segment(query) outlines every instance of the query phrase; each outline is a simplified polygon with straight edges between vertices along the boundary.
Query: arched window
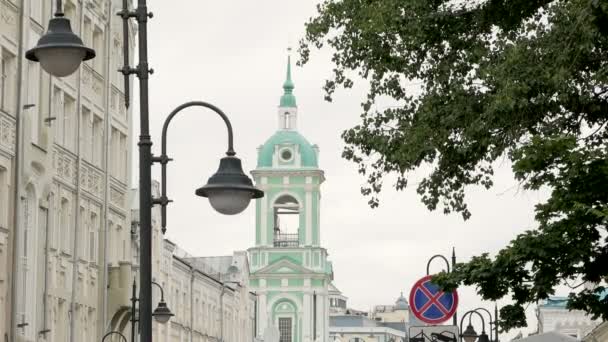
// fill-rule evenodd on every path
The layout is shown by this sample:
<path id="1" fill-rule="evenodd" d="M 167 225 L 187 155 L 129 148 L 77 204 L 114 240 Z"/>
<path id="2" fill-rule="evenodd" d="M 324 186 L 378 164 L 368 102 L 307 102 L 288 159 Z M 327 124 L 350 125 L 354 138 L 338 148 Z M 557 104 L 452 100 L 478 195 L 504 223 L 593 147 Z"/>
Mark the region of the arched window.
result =
<path id="1" fill-rule="evenodd" d="M 297 200 L 293 196 L 285 194 L 279 197 L 275 202 L 273 206 L 274 228 L 274 247 L 296 247 L 299 245 L 299 241 L 300 207 Z"/>

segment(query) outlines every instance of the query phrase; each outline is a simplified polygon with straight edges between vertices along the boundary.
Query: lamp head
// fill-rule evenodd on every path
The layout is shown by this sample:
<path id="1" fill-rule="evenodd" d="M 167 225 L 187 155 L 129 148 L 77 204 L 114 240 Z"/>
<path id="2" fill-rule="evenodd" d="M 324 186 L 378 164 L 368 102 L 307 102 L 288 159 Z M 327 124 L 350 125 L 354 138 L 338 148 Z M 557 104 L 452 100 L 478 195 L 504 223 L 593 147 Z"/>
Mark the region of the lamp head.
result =
<path id="1" fill-rule="evenodd" d="M 489 342 L 489 336 L 484 332 L 486 331 L 482 331 L 482 333 L 480 334 L 478 339 L 477 342 Z"/>
<path id="2" fill-rule="evenodd" d="M 476 332 L 471 324 L 469 324 L 461 336 L 465 342 L 475 342 L 478 336 Z"/>
<path id="3" fill-rule="evenodd" d="M 163 300 L 161 300 L 158 305 L 158 307 L 154 310 L 153 314 L 152 314 L 157 322 L 163 324 L 168 322 L 170 318 L 175 315 L 169 310 L 169 309 L 166 304 Z"/>
<path id="4" fill-rule="evenodd" d="M 208 197 L 211 205 L 215 210 L 223 214 L 230 215 L 238 214 L 248 207 L 251 198 L 263 198 L 264 192 L 254 187 L 251 180 L 243 171 L 240 158 L 232 156 L 227 156 L 221 159 L 219 167 L 216 173 L 210 177 L 206 185 L 196 190 L 196 195 L 203 197 Z"/>
<path id="5" fill-rule="evenodd" d="M 50 74 L 57 77 L 63 77 L 71 74 L 76 71 L 82 61 L 91 59 L 95 57 L 95 52 L 92 48 L 85 47 L 82 41 L 77 35 L 72 32 L 69 19 L 62 16 L 56 16 L 49 21 L 48 30 L 39 40 L 36 46 L 26 52 L 26 58 L 31 61 L 39 62 L 44 70 Z"/>

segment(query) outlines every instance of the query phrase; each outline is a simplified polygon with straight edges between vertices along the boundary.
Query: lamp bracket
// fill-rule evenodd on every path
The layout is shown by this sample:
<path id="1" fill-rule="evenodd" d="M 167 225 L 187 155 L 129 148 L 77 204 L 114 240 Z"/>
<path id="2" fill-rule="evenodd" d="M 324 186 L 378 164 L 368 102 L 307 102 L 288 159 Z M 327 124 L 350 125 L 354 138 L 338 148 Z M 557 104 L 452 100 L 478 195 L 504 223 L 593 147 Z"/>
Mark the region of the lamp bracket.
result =
<path id="1" fill-rule="evenodd" d="M 148 68 L 148 64 L 144 62 L 142 62 L 135 68 L 133 73 L 137 75 L 139 79 L 148 79 L 148 75 L 154 73 L 154 69 L 150 68 Z"/>
<path id="2" fill-rule="evenodd" d="M 130 66 L 125 66 L 117 70 L 125 76 L 131 75 L 132 74 L 136 74 L 138 71 L 138 69 L 129 67 Z"/>
<path id="3" fill-rule="evenodd" d="M 162 197 L 154 198 L 152 200 L 153 205 L 158 204 L 165 206 L 170 203 L 174 201 L 170 199 L 166 196 L 160 196 Z"/>
<path id="4" fill-rule="evenodd" d="M 137 13 L 133 11 L 129 11 L 126 9 L 124 9 L 116 13 L 116 15 L 122 17 L 120 18 L 127 19 L 137 17 Z"/>
<path id="5" fill-rule="evenodd" d="M 173 159 L 168 157 L 166 154 L 164 154 L 160 156 L 152 156 L 152 163 L 159 163 L 163 165 L 166 165 L 169 161 L 173 161 Z"/>

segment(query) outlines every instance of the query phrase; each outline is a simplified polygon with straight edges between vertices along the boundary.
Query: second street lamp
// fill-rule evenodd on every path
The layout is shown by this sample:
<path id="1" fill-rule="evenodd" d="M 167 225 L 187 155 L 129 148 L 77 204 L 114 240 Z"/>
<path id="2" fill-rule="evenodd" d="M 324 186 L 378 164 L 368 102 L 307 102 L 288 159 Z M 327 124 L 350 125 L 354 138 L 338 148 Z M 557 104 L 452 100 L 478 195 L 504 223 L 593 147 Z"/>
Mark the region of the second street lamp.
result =
<path id="1" fill-rule="evenodd" d="M 156 309 L 154 311 L 152 315 L 157 322 L 163 324 L 168 322 L 170 318 L 175 315 L 169 310 L 164 299 L 164 292 L 162 287 L 156 282 L 152 281 L 152 284 L 157 286 L 161 293 L 161 298 Z"/>
<path id="2" fill-rule="evenodd" d="M 221 159 L 218 171 L 211 177 L 206 185 L 196 190 L 196 195 L 208 198 L 211 205 L 215 210 L 223 214 L 230 215 L 238 214 L 247 208 L 252 198 L 257 198 L 262 197 L 263 192 L 253 186 L 251 179 L 244 174 L 242 168 L 240 159 L 229 155 Z"/>
<path id="3" fill-rule="evenodd" d="M 489 338 L 485 331 L 485 321 L 482 315 L 478 311 L 474 310 L 470 310 L 465 313 L 462 317 L 460 323 L 460 338 L 466 342 L 489 342 Z M 482 331 L 478 336 L 472 325 L 472 314 L 477 314 L 481 320 L 482 324 Z M 469 323 L 467 327 L 464 332 L 462 331 L 464 320 L 469 315 Z"/>

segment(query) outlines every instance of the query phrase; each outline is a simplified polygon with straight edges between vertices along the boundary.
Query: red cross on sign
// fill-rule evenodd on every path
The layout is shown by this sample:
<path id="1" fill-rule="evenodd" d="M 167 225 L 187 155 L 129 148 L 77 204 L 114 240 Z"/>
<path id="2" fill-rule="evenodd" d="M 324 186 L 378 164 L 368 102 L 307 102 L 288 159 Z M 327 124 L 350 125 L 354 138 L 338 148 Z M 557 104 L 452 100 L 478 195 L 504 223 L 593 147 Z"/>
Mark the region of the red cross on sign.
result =
<path id="1" fill-rule="evenodd" d="M 450 292 L 444 292 L 435 284 L 431 282 L 432 275 L 424 277 L 416 282 L 412 288 L 410 294 L 410 299 L 411 311 L 414 316 L 425 323 L 434 324 L 439 324 L 451 318 L 456 311 L 458 302 L 458 295 L 456 291 Z"/>

